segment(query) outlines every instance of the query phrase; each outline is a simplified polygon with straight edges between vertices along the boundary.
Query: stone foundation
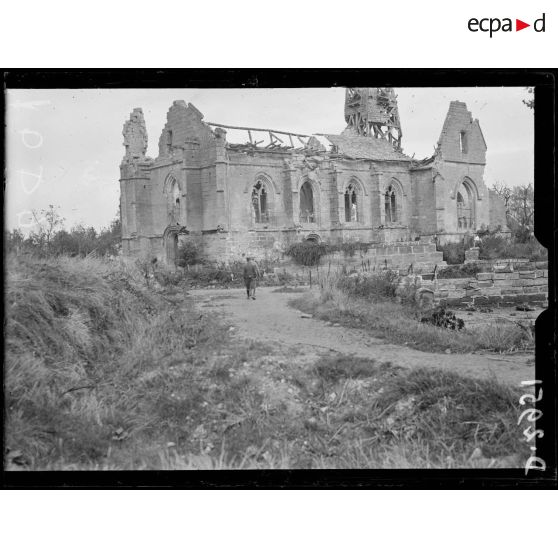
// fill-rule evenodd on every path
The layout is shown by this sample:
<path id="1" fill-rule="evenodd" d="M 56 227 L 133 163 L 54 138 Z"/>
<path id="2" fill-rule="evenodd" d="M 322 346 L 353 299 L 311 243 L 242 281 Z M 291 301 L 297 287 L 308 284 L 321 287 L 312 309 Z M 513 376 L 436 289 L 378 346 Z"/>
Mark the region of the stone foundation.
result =
<path id="1" fill-rule="evenodd" d="M 513 266 L 496 266 L 493 272 L 478 273 L 475 277 L 458 279 L 422 280 L 420 286 L 432 291 L 435 303 L 445 302 L 448 306 L 480 305 L 514 305 L 520 303 L 548 303 L 548 271 L 546 262 L 532 262 L 529 267 L 533 269 L 522 269 L 514 270 Z"/>

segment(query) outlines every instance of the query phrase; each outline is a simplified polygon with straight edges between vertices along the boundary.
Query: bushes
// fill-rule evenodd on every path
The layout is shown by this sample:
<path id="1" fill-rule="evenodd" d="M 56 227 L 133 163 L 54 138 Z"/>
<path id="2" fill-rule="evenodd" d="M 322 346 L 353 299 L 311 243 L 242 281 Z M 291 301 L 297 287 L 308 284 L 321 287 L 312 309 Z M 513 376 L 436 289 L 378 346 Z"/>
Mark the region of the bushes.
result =
<path id="1" fill-rule="evenodd" d="M 285 252 L 286 255 L 292 257 L 297 264 L 307 266 L 313 266 L 318 265 L 322 256 L 328 253 L 328 245 L 320 243 L 310 242 L 306 242 L 296 243 L 289 246 Z"/>
<path id="2" fill-rule="evenodd" d="M 373 301 L 376 301 L 383 298 L 391 298 L 395 297 L 398 283 L 398 274 L 393 271 L 389 270 L 378 274 L 364 275 L 353 275 L 349 276 L 343 275 L 338 278 L 336 285 L 342 292 L 352 297 L 358 297 Z"/>
<path id="3" fill-rule="evenodd" d="M 193 242 L 189 241 L 180 245 L 177 256 L 176 265 L 180 267 L 187 268 L 192 265 L 203 263 L 203 259 L 200 250 L 199 246 Z"/>
<path id="4" fill-rule="evenodd" d="M 221 285 L 226 286 L 233 284 L 237 284 L 240 286 L 242 283 L 242 273 L 235 273 L 229 269 L 204 267 L 197 270 L 190 270 L 184 273 L 184 277 L 190 282 L 203 285 L 208 284 L 213 284 L 217 283 Z"/>
<path id="5" fill-rule="evenodd" d="M 322 256 L 334 252 L 342 252 L 347 256 L 353 256 L 358 250 L 362 254 L 367 252 L 369 247 L 369 243 L 357 242 L 347 242 L 331 245 L 324 243 L 319 243 L 308 241 L 291 244 L 284 253 L 291 257 L 297 264 L 307 266 L 315 266 L 319 264 Z"/>
<path id="6" fill-rule="evenodd" d="M 68 231 L 64 229 L 57 230 L 62 226 L 63 220 L 58 215 L 55 207 L 51 206 L 49 210 L 42 212 L 46 217 L 47 226 L 43 224 L 38 215 L 36 217 L 38 230 L 31 232 L 26 238 L 19 229 L 5 233 L 5 241 L 6 251 L 19 254 L 24 253 L 42 258 L 53 256 L 77 256 L 84 257 L 93 253 L 98 256 L 114 256 L 119 253 L 121 245 L 121 226 L 119 218 L 114 219 L 110 226 L 97 231 L 92 227 L 86 227 L 82 225 L 75 225 Z"/>
<path id="7" fill-rule="evenodd" d="M 453 243 L 448 243 L 441 246 L 437 246 L 437 249 L 442 251 L 443 255 L 443 259 L 449 264 L 463 264 L 465 259 L 465 252 L 466 248 L 464 242 L 457 242 Z"/>
<path id="8" fill-rule="evenodd" d="M 520 259 L 527 258 L 531 261 L 547 260 L 548 256 L 547 250 L 534 238 L 524 242 L 517 242 L 508 238 L 495 234 L 483 234 L 479 246 L 479 258 L 483 260 L 502 259 Z M 468 248 L 470 243 L 462 242 L 455 242 L 437 246 L 442 251 L 444 260 L 450 265 L 463 264 L 465 260 L 465 252 Z"/>
<path id="9" fill-rule="evenodd" d="M 509 239 L 495 235 L 488 235 L 483 238 L 480 247 L 479 258 L 487 260 L 492 259 L 518 259 L 527 258 L 531 261 L 548 260 L 548 252 L 536 239 L 532 238 L 529 241 L 521 243 L 510 241 Z"/>
<path id="10" fill-rule="evenodd" d="M 461 278 L 474 277 L 478 273 L 482 272 L 483 266 L 475 262 L 468 262 L 461 265 L 455 266 L 449 266 L 444 268 L 440 268 L 436 276 L 440 279 L 445 278 L 443 279 Z"/>
<path id="11" fill-rule="evenodd" d="M 461 319 L 456 317 L 453 312 L 442 307 L 438 307 L 429 317 L 424 317 L 421 319 L 421 323 L 428 323 L 440 327 L 453 330 L 461 330 L 464 326 L 464 321 Z"/>

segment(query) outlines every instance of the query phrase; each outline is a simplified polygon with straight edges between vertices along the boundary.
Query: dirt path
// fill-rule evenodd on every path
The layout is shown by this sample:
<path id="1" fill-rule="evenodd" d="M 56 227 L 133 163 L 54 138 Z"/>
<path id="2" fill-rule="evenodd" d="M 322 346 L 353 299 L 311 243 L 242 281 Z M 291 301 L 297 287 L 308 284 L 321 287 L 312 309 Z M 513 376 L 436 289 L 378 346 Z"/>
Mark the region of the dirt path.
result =
<path id="1" fill-rule="evenodd" d="M 290 346 L 305 346 L 315 351 L 330 350 L 370 358 L 383 362 L 387 361 L 405 368 L 420 366 L 450 370 L 471 377 L 487 378 L 492 377 L 518 385 L 522 380 L 535 379 L 535 365 L 526 363 L 533 360 L 533 355 L 501 355 L 490 353 L 452 354 L 423 352 L 405 346 L 390 344 L 361 330 L 331 325 L 318 319 L 302 317 L 306 315 L 287 305 L 288 300 L 301 295 L 290 293 L 274 293 L 275 287 L 258 288 L 257 300 L 247 300 L 245 291 L 238 289 L 207 289 L 190 291 L 190 295 L 200 307 L 223 312 L 225 319 L 237 328 L 239 334 L 247 338 L 277 342 Z"/>

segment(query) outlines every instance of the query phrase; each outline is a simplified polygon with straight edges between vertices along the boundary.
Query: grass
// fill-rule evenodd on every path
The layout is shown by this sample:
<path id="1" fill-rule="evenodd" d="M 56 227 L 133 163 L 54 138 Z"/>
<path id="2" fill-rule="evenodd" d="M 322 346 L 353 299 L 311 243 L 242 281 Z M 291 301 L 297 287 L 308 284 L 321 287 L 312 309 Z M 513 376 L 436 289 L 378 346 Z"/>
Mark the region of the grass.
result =
<path id="1" fill-rule="evenodd" d="M 524 458 L 529 454 L 516 423 L 519 391 L 490 380 L 473 380 L 446 372 L 418 368 L 404 375 L 388 364 L 380 365 L 374 362 L 350 357 L 330 357 L 317 361 L 310 374 L 319 379 L 321 398 L 317 405 L 326 405 L 327 411 L 322 406 L 312 429 L 323 439 L 329 431 L 342 432 L 334 446 L 344 466 L 351 467 L 364 461 L 369 463 L 380 462 L 385 466 L 408 467 L 422 466 L 426 467 L 471 466 L 470 458 L 475 448 L 479 448 L 484 458 L 500 458 L 511 455 Z M 324 465 L 333 464 L 335 459 L 330 458 L 323 461 Z"/>
<path id="2" fill-rule="evenodd" d="M 481 465 L 468 457 L 479 446 L 495 468 L 504 465 L 502 458 L 513 454 L 519 467 L 523 449 L 516 424 L 519 393 L 493 382 L 467 380 L 441 371 L 403 371 L 391 365 L 350 357 L 313 357 L 296 350 L 232 337 L 228 326 L 218 315 L 202 313 L 189 303 L 180 288 L 158 291 L 146 287 L 140 271 L 126 264 L 61 258 L 57 260 L 8 259 L 7 264 L 6 319 L 5 414 L 6 465 L 7 469 L 72 470 L 289 468 L 474 467 Z"/>
<path id="3" fill-rule="evenodd" d="M 440 279 L 445 279 L 475 277 L 477 273 L 479 273 L 486 269 L 491 271 L 491 267 L 483 266 L 474 262 L 468 262 L 461 265 L 451 265 L 439 269 L 437 276 Z"/>
<path id="4" fill-rule="evenodd" d="M 526 242 L 518 242 L 497 236 L 486 235 L 480 244 L 479 258 L 484 260 L 499 259 L 517 259 L 526 258 L 530 261 L 542 261 L 548 259 L 548 250 L 543 246 L 534 238 Z"/>
<path id="5" fill-rule="evenodd" d="M 425 323 L 420 323 L 420 319 L 424 314 L 412 304 L 400 304 L 395 302 L 393 298 L 380 298 L 373 293 L 367 296 L 356 297 L 329 285 L 319 291 L 310 292 L 301 297 L 288 301 L 291 306 L 325 321 L 339 323 L 345 326 L 364 329 L 371 332 L 377 337 L 397 344 L 408 345 L 416 349 L 428 352 L 443 352 L 447 350 L 456 353 L 465 353 L 483 349 L 503 352 L 534 347 L 533 335 L 529 331 L 514 324 L 492 324 L 476 329 L 450 330 Z"/>

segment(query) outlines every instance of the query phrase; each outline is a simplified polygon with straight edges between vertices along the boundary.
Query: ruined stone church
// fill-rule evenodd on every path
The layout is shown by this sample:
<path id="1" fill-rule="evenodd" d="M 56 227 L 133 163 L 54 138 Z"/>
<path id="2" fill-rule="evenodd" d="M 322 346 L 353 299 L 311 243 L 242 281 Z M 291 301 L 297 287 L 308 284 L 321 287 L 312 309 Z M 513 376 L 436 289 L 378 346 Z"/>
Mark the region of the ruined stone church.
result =
<path id="1" fill-rule="evenodd" d="M 332 243 L 358 241 L 382 245 L 402 246 L 430 242 L 435 238 L 442 243 L 457 240 L 482 228 L 505 228 L 504 204 L 483 182 L 487 148 L 478 120 L 474 119 L 463 102 L 451 101 L 435 151 L 431 157 L 419 161 L 402 151 L 402 130 L 395 92 L 390 88 L 348 88 L 345 100 L 346 129 L 338 135 L 309 136 L 290 132 L 209 123 L 197 108 L 182 101 L 173 101 L 159 140 L 159 155 L 153 159 L 146 156 L 148 138 L 142 108 L 135 108 L 123 128 L 125 154 L 120 167 L 122 240 L 124 255 L 137 257 L 150 256 L 170 264 L 174 263 L 180 241 L 186 239 L 196 242 L 207 259 L 222 262 L 238 260 L 248 253 L 257 257 L 275 258 L 291 243 L 302 240 Z M 247 135 L 244 143 L 232 143 L 226 140 L 230 130 Z"/>

